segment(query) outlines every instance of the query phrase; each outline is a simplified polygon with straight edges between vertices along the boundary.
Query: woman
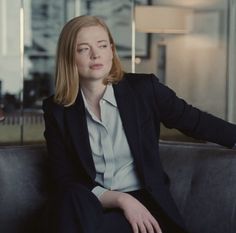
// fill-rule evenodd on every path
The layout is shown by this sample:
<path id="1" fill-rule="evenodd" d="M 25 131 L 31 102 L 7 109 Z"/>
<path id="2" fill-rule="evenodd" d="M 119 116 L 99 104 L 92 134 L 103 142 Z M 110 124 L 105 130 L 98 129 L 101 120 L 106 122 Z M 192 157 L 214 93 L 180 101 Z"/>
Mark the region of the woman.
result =
<path id="1" fill-rule="evenodd" d="M 131 233 L 171 233 L 186 232 L 184 224 L 168 189 L 168 178 L 161 166 L 158 149 L 158 143 L 161 121 L 169 128 L 176 128 L 193 137 L 214 142 L 232 148 L 236 140 L 236 126 L 197 109 L 178 98 L 172 90 L 158 82 L 157 78 L 151 74 L 131 74 L 123 72 L 116 51 L 114 41 L 108 28 L 101 19 L 91 16 L 81 16 L 73 19 L 66 24 L 61 33 L 58 44 L 55 79 L 55 95 L 44 101 L 43 105 L 45 120 L 45 136 L 49 153 L 52 177 L 55 185 L 54 197 L 50 204 L 48 221 L 45 225 L 45 232 L 68 233 L 93 233 L 97 232 L 106 233 L 114 232 Z"/>

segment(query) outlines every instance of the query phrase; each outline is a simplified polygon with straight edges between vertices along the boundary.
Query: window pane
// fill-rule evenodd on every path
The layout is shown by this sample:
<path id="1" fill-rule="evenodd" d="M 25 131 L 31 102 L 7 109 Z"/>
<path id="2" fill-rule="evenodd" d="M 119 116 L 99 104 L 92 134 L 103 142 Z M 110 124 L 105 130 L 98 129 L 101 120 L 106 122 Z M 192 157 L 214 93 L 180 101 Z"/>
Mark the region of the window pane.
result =
<path id="1" fill-rule="evenodd" d="M 54 0 L 50 1 L 46 0 L 24 0 L 25 20 L 25 46 L 24 69 L 25 76 L 24 79 L 24 135 L 24 143 L 35 143 L 43 141 L 43 135 L 44 125 L 42 111 L 42 100 L 53 93 L 53 78 L 56 47 L 59 33 L 66 20 L 66 15 L 65 0 Z"/>
<path id="2" fill-rule="evenodd" d="M 10 0 L 1 0 L 0 3 L 0 67 L 0 105 L 5 110 L 6 118 L 4 122 L 0 123 L 0 145 L 12 143 L 16 144 L 20 143 L 21 137 L 21 126 L 20 119 L 21 111 L 20 113 L 21 106 L 20 97 L 22 89 L 22 84 L 20 64 L 20 20 L 20 1 Z"/>

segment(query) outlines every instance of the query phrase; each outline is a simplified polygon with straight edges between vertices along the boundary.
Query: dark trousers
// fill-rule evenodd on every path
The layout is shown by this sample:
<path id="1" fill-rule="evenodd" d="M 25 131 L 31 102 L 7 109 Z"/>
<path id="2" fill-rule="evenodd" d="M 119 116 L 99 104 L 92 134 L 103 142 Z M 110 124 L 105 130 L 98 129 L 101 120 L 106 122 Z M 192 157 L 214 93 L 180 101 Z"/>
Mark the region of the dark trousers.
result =
<path id="1" fill-rule="evenodd" d="M 95 195 L 81 185 L 76 184 L 70 186 L 63 191 L 58 192 L 50 201 L 47 211 L 45 213 L 42 226 L 41 233 L 114 233 L 133 233 L 132 228 L 120 209 L 103 209 L 99 201 Z M 152 199 L 145 190 L 139 190 L 128 193 L 139 200 L 152 214 L 157 220 L 161 228 L 163 233 L 187 233 L 186 231 L 172 221 Z"/>

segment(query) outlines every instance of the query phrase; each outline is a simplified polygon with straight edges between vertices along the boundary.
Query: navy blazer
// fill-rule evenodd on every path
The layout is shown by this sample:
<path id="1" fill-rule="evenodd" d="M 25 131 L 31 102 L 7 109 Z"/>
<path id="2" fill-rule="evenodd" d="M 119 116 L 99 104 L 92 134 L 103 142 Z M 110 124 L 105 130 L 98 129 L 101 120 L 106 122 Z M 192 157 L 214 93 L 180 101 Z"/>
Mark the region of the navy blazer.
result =
<path id="1" fill-rule="evenodd" d="M 167 128 L 175 128 L 192 137 L 217 143 L 227 147 L 232 147 L 236 141 L 236 126 L 207 113 L 201 111 L 188 104 L 182 99 L 178 98 L 172 90 L 160 83 L 156 77 L 152 74 L 134 74 L 126 73 L 122 81 L 113 85 L 115 96 L 126 136 L 137 170 L 139 178 L 144 188 L 151 194 L 154 199 L 173 220 L 178 224 L 183 226 L 181 218 L 169 192 L 169 185 L 168 178 L 164 172 L 160 161 L 158 144 L 161 121 Z M 72 106 L 66 107 L 54 103 L 52 96 L 44 101 L 43 106 L 45 121 L 45 136 L 50 157 L 52 177 L 57 187 L 64 187 L 71 183 L 79 183 L 85 186 L 87 189 L 92 190 L 97 184 L 95 180 L 96 173 L 90 146 L 84 104 L 80 91 L 75 102 Z"/>

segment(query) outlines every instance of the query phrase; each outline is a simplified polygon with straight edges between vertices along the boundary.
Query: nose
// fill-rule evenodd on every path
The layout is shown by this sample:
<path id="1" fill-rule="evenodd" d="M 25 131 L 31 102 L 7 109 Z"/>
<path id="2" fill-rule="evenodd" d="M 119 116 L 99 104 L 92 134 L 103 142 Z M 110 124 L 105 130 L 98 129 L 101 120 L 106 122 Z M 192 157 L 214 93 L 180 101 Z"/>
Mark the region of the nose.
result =
<path id="1" fill-rule="evenodd" d="M 91 57 L 92 59 L 96 59 L 100 57 L 99 51 L 97 49 L 93 48 L 92 50 L 91 48 Z"/>

